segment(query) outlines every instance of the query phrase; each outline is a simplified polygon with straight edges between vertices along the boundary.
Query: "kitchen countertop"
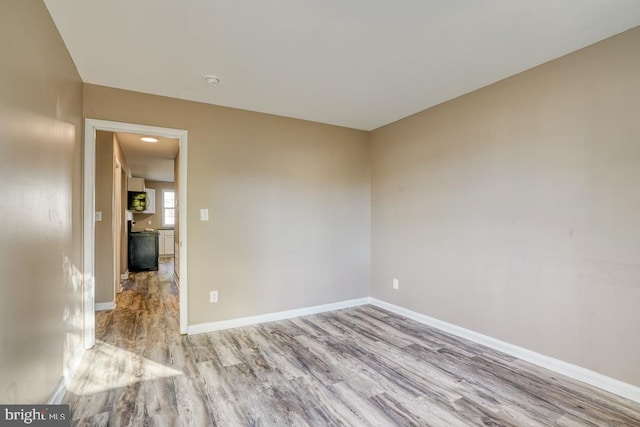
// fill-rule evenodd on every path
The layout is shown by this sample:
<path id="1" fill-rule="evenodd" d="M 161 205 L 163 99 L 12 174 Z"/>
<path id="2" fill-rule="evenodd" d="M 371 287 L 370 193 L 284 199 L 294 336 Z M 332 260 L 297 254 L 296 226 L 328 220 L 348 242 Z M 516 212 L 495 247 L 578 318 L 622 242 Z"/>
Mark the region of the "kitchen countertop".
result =
<path id="1" fill-rule="evenodd" d="M 174 230 L 174 228 L 164 227 L 160 227 L 156 229 L 153 229 L 135 228 L 131 230 L 132 233 L 151 232 L 156 232 L 170 230 Z"/>

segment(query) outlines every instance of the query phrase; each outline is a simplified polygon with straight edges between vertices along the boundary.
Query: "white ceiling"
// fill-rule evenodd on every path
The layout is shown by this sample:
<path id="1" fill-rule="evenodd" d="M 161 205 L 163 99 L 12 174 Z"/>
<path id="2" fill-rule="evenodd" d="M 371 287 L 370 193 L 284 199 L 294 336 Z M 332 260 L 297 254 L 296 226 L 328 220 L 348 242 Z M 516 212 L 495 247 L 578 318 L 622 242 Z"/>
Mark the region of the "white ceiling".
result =
<path id="1" fill-rule="evenodd" d="M 568 53 L 640 24 L 640 0 L 241 0 L 45 0 L 83 80 L 90 83 L 369 130 L 376 128 Z M 205 85 L 203 77 L 209 74 L 220 76 L 221 84 L 215 88 Z"/>
<path id="2" fill-rule="evenodd" d="M 157 136 L 158 142 L 154 143 L 140 141 L 140 137 L 149 135 L 141 135 L 133 133 L 129 133 L 117 132 L 116 135 L 126 159 L 131 172 L 132 176 L 145 178 L 146 180 L 174 182 L 174 161 L 179 149 L 179 140 Z"/>

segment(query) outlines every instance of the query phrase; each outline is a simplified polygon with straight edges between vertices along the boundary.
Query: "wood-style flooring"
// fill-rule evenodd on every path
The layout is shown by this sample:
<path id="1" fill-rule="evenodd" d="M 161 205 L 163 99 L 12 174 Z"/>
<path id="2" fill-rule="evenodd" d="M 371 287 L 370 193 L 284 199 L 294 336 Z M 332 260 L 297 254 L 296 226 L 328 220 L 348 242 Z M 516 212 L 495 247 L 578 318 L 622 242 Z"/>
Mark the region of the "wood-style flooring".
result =
<path id="1" fill-rule="evenodd" d="M 378 308 L 365 306 L 254 326 L 191 336 L 180 336 L 178 325 L 178 292 L 171 280 L 172 263 L 162 262 L 159 272 L 134 273 L 118 296 L 116 310 L 97 313 L 97 345 L 88 352 L 64 399 L 70 406 L 74 425 L 81 426 L 518 426 L 640 426 L 640 405 L 473 343 L 468 342 Z"/>

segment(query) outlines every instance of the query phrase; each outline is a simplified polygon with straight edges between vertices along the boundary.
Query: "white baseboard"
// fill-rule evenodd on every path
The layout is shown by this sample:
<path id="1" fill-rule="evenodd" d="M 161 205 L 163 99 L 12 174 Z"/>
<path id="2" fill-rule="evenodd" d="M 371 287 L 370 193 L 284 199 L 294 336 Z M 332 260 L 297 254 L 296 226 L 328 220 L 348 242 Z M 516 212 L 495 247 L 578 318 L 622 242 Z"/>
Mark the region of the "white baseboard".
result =
<path id="1" fill-rule="evenodd" d="M 187 331 L 188 335 L 210 332 L 239 327 L 287 319 L 320 313 L 368 304 L 372 300 L 368 297 L 351 300 L 285 311 L 270 313 L 254 316 L 233 319 L 229 320 L 189 325 Z"/>
<path id="2" fill-rule="evenodd" d="M 111 302 L 99 303 L 95 303 L 95 311 L 102 311 L 111 310 L 115 309 L 116 305 L 114 300 Z"/>
<path id="3" fill-rule="evenodd" d="M 370 304 L 433 327 L 449 333 L 483 345 L 558 373 L 640 403 L 640 387 L 635 386 L 609 377 L 576 365 L 537 353 L 532 351 L 450 323 L 415 312 L 374 298 L 370 298 Z"/>
<path id="4" fill-rule="evenodd" d="M 60 404 L 62 401 L 67 390 L 69 384 L 79 367 L 81 363 L 84 352 L 84 348 L 81 347 L 73 356 L 67 367 L 63 368 L 63 374 L 54 391 L 47 402 L 47 404 Z"/>

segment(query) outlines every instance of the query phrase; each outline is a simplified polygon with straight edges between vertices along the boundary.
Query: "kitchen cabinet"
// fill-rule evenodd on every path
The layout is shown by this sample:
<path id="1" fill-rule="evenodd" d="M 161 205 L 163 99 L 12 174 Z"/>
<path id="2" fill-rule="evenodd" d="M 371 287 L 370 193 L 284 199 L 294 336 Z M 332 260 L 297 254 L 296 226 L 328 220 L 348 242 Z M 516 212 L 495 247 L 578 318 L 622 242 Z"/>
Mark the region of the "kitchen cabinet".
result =
<path id="1" fill-rule="evenodd" d="M 158 230 L 159 234 L 159 254 L 161 255 L 165 255 L 165 245 L 164 240 L 165 230 Z"/>
<path id="2" fill-rule="evenodd" d="M 174 230 L 159 230 L 159 247 L 160 255 L 174 255 Z"/>
<path id="3" fill-rule="evenodd" d="M 147 195 L 147 202 L 146 209 L 140 213 L 144 214 L 155 214 L 156 212 L 156 200 L 155 196 L 156 190 L 154 189 L 150 189 L 150 188 L 145 190 L 145 191 Z"/>
<path id="4" fill-rule="evenodd" d="M 127 190 L 133 192 L 141 192 L 145 191 L 145 183 L 144 178 L 141 178 L 131 177 L 127 179 Z"/>
<path id="5" fill-rule="evenodd" d="M 169 255 L 173 255 L 174 253 L 174 231 L 172 230 L 167 230 L 164 241 L 165 247 L 165 253 Z"/>

